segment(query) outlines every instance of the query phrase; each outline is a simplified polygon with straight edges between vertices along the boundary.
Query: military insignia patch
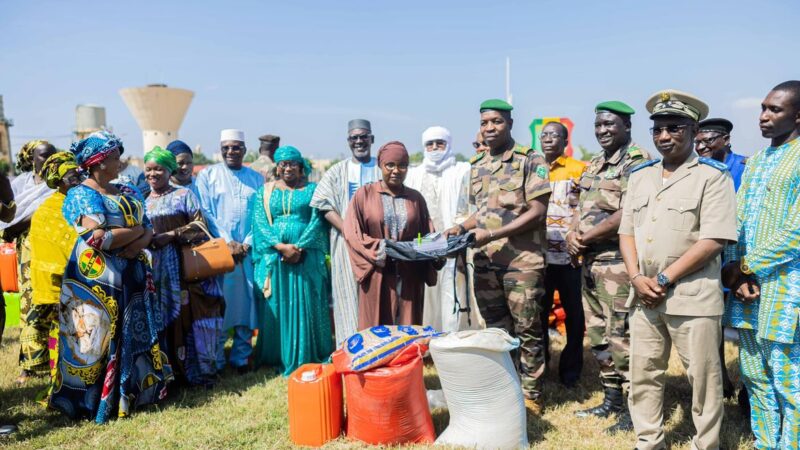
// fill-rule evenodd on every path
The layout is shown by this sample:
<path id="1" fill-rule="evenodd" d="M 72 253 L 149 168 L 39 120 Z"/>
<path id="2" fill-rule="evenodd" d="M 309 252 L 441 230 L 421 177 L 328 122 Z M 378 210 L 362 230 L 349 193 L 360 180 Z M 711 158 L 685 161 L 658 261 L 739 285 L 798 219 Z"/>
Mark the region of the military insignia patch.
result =
<path id="1" fill-rule="evenodd" d="M 541 178 L 546 178 L 547 176 L 547 169 L 543 166 L 538 166 L 536 170 L 536 174 Z"/>
<path id="2" fill-rule="evenodd" d="M 96 279 L 103 273 L 106 267 L 106 263 L 103 255 L 92 248 L 85 250 L 79 255 L 78 262 L 78 268 L 80 273 L 88 279 Z"/>

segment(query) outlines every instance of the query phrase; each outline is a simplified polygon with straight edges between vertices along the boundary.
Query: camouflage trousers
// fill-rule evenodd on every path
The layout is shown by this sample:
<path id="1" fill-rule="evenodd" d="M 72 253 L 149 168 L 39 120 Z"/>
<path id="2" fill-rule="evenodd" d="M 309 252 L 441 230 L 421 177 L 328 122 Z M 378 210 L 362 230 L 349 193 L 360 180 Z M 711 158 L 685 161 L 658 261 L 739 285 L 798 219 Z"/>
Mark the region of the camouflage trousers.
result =
<path id="1" fill-rule="evenodd" d="M 540 320 L 545 296 L 544 281 L 544 270 L 525 271 L 497 270 L 475 266 L 474 285 L 476 302 L 487 327 L 502 328 L 520 340 L 520 348 L 511 354 L 520 376 L 523 392 L 526 398 L 535 399 L 541 395 L 541 379 L 545 370 L 545 341 L 546 325 Z"/>
<path id="2" fill-rule="evenodd" d="M 587 334 L 592 352 L 600 367 L 600 376 L 603 387 L 627 390 L 629 382 L 629 368 L 630 336 L 628 319 L 629 313 L 625 306 L 630 290 L 629 278 L 622 260 L 592 261 L 587 258 L 582 271 L 583 282 L 582 295 Z"/>

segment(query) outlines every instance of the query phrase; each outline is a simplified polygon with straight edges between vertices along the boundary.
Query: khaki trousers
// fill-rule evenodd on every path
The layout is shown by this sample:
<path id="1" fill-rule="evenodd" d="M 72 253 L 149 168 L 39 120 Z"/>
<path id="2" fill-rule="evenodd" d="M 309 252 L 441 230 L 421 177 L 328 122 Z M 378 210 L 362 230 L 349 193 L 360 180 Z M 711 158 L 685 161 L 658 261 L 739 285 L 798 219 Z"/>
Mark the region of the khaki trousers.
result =
<path id="1" fill-rule="evenodd" d="M 682 316 L 663 314 L 638 305 L 630 318 L 630 366 L 631 380 L 628 402 L 637 438 L 636 447 L 641 450 L 660 449 L 666 448 L 663 426 L 663 400 L 665 380 L 672 344 L 676 347 L 692 388 L 692 403 L 691 414 L 697 432 L 692 441 L 692 449 L 719 449 L 719 435 L 723 414 L 722 383 L 718 349 L 721 338 L 720 316 Z"/>

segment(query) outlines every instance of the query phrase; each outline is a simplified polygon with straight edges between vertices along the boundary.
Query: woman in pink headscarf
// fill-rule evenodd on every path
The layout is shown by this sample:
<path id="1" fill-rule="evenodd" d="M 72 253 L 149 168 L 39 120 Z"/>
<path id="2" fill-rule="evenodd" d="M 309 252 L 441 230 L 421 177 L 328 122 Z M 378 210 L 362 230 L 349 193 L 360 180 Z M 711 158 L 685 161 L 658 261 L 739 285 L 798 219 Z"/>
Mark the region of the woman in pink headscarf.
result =
<path id="1" fill-rule="evenodd" d="M 431 286 L 436 285 L 436 272 L 442 265 L 435 262 L 417 262 L 397 261 L 386 257 L 385 240 L 410 241 L 434 231 L 425 200 L 418 191 L 404 186 L 409 164 L 408 152 L 402 143 L 393 140 L 380 148 L 378 155 L 378 164 L 382 173 L 382 180 L 362 187 L 354 195 L 344 221 L 344 234 L 349 247 L 349 255 L 359 286 L 359 331 L 377 325 L 420 325 L 422 321 L 424 284 Z"/>

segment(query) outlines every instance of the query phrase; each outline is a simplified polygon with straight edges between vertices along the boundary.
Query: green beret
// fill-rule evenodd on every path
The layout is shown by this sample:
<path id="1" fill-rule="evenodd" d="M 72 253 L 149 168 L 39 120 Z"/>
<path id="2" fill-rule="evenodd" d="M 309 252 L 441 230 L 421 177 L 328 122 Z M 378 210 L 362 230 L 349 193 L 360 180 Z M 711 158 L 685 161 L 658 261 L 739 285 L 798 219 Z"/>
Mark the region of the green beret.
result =
<path id="1" fill-rule="evenodd" d="M 487 110 L 506 111 L 513 111 L 513 106 L 507 102 L 500 99 L 489 99 L 480 104 L 480 112 L 483 112 Z"/>
<path id="2" fill-rule="evenodd" d="M 606 101 L 598 104 L 595 108 L 595 113 L 599 113 L 605 111 L 613 113 L 618 114 L 629 116 L 635 114 L 635 110 L 625 103 L 620 101 Z"/>

